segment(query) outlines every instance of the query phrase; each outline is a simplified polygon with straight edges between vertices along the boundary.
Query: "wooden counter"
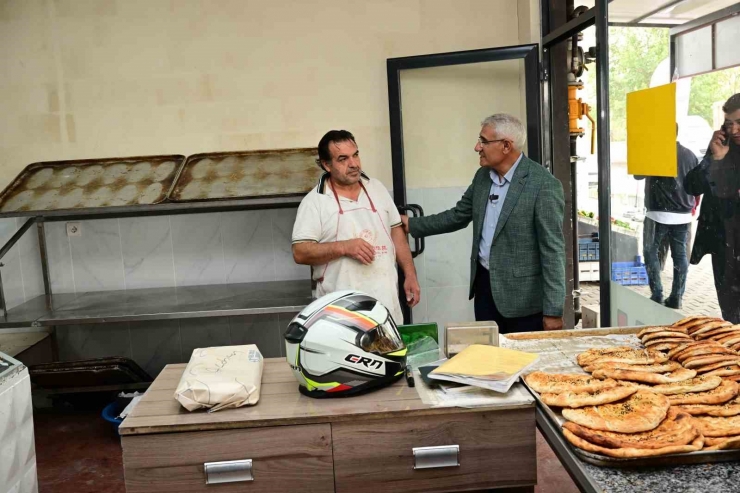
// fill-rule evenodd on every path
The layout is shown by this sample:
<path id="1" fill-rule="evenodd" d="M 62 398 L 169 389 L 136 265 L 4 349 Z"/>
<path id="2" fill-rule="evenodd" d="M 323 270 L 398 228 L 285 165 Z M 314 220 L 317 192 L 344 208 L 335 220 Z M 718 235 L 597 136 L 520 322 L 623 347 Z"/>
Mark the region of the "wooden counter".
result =
<path id="1" fill-rule="evenodd" d="M 421 401 L 416 391 L 401 380 L 390 386 L 361 396 L 320 400 L 308 398 L 298 392 L 298 384 L 284 359 L 265 359 L 260 402 L 255 406 L 210 413 L 201 411 L 187 412 L 174 398 L 174 392 L 186 364 L 170 365 L 165 368 L 121 427 L 124 468 L 127 492 L 272 492 L 445 492 L 505 488 L 500 491 L 531 492 L 536 481 L 535 413 L 534 404 L 489 408 L 430 408 Z M 204 463 L 252 459 L 253 481 L 207 485 Z M 459 466 L 415 469 L 413 448 L 459 445 Z"/>

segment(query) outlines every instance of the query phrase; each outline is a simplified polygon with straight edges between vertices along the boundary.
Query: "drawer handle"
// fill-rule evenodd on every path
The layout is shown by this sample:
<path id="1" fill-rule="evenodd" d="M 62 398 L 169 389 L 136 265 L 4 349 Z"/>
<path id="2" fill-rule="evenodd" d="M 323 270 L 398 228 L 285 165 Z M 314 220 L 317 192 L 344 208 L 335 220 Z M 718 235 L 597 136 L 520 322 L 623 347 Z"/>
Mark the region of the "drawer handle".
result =
<path id="1" fill-rule="evenodd" d="M 206 484 L 214 484 L 253 481 L 252 466 L 252 459 L 240 460 L 203 463 L 206 477 Z"/>
<path id="2" fill-rule="evenodd" d="M 450 445 L 448 446 L 416 447 L 412 449 L 414 458 L 414 469 L 428 469 L 433 468 L 456 467 L 460 467 L 459 454 L 459 445 Z"/>

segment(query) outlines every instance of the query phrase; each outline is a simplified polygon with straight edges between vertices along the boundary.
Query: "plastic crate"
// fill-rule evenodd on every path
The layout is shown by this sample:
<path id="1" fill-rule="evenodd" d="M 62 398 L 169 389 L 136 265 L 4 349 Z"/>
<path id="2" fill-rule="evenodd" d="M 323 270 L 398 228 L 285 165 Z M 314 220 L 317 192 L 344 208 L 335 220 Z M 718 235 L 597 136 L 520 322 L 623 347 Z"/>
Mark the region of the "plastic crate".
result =
<path id="1" fill-rule="evenodd" d="M 611 280 L 622 285 L 648 285 L 648 277 L 645 265 L 640 262 L 614 262 L 612 265 Z"/>
<path id="2" fill-rule="evenodd" d="M 583 239 L 579 241 L 579 262 L 593 262 L 599 260 L 599 242 L 591 239 Z"/>

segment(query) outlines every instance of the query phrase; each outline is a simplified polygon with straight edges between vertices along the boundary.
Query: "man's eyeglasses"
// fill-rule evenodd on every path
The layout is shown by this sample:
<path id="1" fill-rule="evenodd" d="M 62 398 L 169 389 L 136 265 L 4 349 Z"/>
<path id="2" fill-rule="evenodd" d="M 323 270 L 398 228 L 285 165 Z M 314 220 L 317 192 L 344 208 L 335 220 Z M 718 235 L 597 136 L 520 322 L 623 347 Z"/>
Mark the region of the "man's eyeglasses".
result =
<path id="1" fill-rule="evenodd" d="M 485 145 L 497 142 L 502 142 L 507 140 L 507 139 L 487 140 L 484 139 L 480 137 L 477 140 L 478 144 L 482 145 L 480 146 L 485 146 Z"/>

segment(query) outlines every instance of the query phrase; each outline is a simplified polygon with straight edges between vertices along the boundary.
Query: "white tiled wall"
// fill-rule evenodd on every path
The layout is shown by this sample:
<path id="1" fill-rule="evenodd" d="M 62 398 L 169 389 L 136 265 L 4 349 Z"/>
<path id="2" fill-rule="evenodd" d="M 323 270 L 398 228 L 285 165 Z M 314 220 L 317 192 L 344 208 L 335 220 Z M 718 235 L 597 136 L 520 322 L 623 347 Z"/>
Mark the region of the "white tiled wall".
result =
<path id="1" fill-rule="evenodd" d="M 426 238 L 425 252 L 414 260 L 422 291 L 422 300 L 413 310 L 414 322 L 436 322 L 441 333 L 446 322 L 475 321 L 472 300 L 468 300 L 469 282 L 469 263 L 472 238 L 472 223 L 468 227 L 453 233 Z M 407 190 L 407 202 L 421 205 L 426 215 L 431 215 L 453 207 L 465 191 L 465 187 L 413 189 Z"/>

